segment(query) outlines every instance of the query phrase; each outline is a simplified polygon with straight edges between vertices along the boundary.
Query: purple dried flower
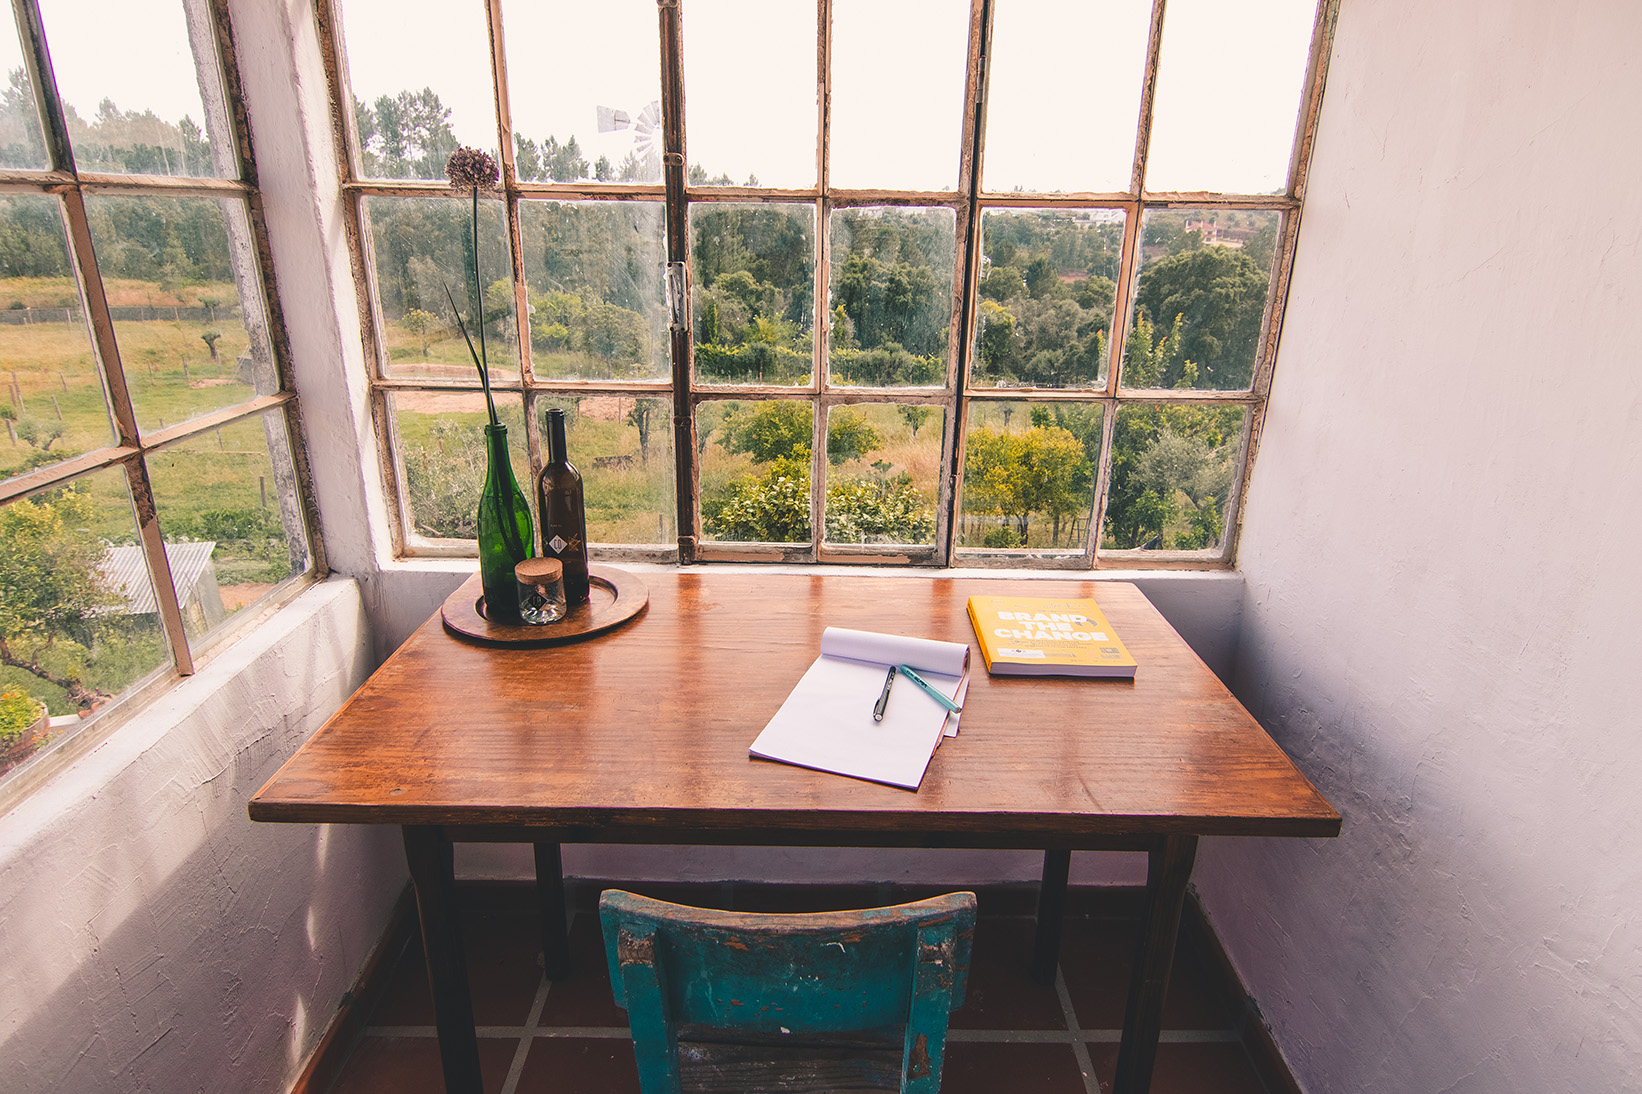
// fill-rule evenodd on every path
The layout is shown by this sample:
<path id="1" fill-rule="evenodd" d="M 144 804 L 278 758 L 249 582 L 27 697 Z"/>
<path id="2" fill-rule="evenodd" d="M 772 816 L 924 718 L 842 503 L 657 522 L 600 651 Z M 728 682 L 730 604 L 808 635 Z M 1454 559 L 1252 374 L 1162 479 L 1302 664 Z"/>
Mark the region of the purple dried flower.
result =
<path id="1" fill-rule="evenodd" d="M 499 171 L 496 161 L 486 152 L 461 145 L 448 158 L 445 167 L 445 172 L 453 188 L 464 191 L 474 190 L 489 191 L 496 189 L 499 178 Z"/>

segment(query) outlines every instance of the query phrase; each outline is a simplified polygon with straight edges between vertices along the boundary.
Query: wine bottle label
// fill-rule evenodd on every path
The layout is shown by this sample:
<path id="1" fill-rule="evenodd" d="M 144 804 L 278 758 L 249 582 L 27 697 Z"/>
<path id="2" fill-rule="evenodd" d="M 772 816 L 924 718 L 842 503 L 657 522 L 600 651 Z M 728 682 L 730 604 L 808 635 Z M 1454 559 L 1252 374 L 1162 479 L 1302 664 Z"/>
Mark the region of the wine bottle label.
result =
<path id="1" fill-rule="evenodd" d="M 563 552 L 568 543 L 561 537 L 556 534 L 549 544 L 555 552 Z"/>

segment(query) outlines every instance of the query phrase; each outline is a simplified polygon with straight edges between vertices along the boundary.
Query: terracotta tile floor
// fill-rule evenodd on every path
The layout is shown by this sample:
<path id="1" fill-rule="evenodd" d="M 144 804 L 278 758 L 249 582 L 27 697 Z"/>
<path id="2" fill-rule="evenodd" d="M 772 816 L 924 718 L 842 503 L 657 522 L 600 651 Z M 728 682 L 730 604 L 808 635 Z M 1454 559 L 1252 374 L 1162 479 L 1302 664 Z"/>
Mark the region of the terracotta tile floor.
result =
<path id="1" fill-rule="evenodd" d="M 1039 986 L 1027 976 L 1033 926 L 1029 892 L 983 890 L 966 1003 L 953 1016 L 942 1089 L 953 1094 L 1095 1094 L 1111 1090 L 1136 922 L 1113 913 L 1079 915 L 1075 896 L 1066 923 L 1059 974 L 1055 985 Z M 638 1084 L 624 1014 L 611 1000 L 592 889 L 572 893 L 573 973 L 552 983 L 542 977 L 532 889 L 494 886 L 463 888 L 463 923 L 487 1094 L 637 1094 Z M 1194 930 L 1184 930 L 1177 955 L 1152 1090 L 1157 1094 L 1269 1094 L 1240 1039 L 1246 1008 Z M 332 1094 L 416 1094 L 443 1090 L 420 943 L 413 938 L 387 971 L 383 996 L 343 1066 Z M 820 910 L 881 905 L 924 896 L 880 887 L 763 887 L 743 885 L 688 887 L 633 886 L 660 898 L 747 910 Z"/>

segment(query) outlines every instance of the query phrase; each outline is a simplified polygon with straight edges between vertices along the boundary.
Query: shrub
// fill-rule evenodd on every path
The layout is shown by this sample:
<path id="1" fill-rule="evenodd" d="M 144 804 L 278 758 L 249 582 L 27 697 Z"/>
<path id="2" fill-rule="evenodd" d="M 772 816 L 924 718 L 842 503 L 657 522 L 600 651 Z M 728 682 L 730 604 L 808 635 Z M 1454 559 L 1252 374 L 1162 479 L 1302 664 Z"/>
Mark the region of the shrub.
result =
<path id="1" fill-rule="evenodd" d="M 44 712 L 44 706 L 20 688 L 12 688 L 0 693 L 0 747 L 10 748 L 18 744 Z"/>

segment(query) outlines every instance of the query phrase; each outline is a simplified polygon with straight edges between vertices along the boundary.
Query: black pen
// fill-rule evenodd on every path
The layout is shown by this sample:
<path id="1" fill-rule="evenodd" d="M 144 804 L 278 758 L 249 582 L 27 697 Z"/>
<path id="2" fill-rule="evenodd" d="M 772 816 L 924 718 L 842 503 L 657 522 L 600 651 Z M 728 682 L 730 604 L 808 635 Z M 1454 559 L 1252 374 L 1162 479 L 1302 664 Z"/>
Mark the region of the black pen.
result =
<path id="1" fill-rule="evenodd" d="M 897 674 L 897 666 L 890 666 L 886 676 L 882 691 L 873 709 L 873 722 L 881 722 L 885 712 L 891 689 Z"/>

